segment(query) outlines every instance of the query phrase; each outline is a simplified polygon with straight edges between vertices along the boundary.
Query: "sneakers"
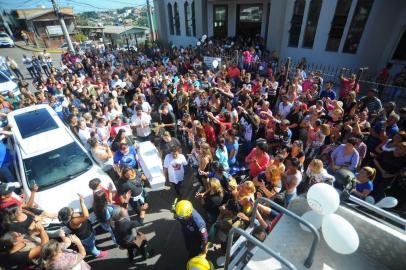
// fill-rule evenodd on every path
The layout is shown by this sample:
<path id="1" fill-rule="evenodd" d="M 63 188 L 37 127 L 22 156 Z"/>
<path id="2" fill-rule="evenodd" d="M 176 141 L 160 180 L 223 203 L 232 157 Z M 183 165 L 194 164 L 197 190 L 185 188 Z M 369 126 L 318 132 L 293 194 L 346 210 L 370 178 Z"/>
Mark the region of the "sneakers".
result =
<path id="1" fill-rule="evenodd" d="M 108 252 L 106 251 L 100 251 L 100 253 L 97 257 L 96 255 L 96 258 L 102 258 L 107 256 L 108 254 Z"/>

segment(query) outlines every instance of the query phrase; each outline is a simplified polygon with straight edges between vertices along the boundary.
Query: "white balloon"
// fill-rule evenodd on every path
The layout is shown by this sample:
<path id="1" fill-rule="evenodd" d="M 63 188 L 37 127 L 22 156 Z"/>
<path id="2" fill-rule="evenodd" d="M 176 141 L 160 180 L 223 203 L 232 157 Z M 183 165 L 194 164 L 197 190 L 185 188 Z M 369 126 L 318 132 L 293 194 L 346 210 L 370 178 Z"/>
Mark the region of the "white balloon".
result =
<path id="1" fill-rule="evenodd" d="M 207 35 L 203 35 L 202 38 L 202 40 L 205 40 L 207 37 Z"/>
<path id="2" fill-rule="evenodd" d="M 314 211 L 308 211 L 302 215 L 302 218 L 310 223 L 314 226 L 316 230 L 320 228 L 322 223 L 323 217 L 323 216 Z M 301 223 L 300 222 L 300 226 L 304 231 L 309 232 L 310 232 L 310 229 Z"/>
<path id="3" fill-rule="evenodd" d="M 366 202 L 373 205 L 375 204 L 375 200 L 374 197 L 370 196 L 368 196 L 364 199 L 365 201 Z"/>
<path id="4" fill-rule="evenodd" d="M 340 201 L 339 196 L 336 190 L 330 185 L 323 183 L 319 183 L 310 187 L 310 188 L 307 194 L 307 200 L 309 205 L 311 209 L 322 215 L 325 215 L 333 213 L 338 209 Z"/>
<path id="5" fill-rule="evenodd" d="M 212 65 L 214 68 L 217 68 L 219 64 L 218 60 L 214 59 L 216 60 L 213 60 Z"/>
<path id="6" fill-rule="evenodd" d="M 333 250 L 338 253 L 343 254 L 349 254 L 353 253 L 358 249 L 359 245 L 359 237 L 356 231 L 352 225 L 348 221 L 342 217 L 336 214 L 329 214 L 324 217 L 322 223 L 322 231 L 324 239 L 328 246 Z"/>
<path id="7" fill-rule="evenodd" d="M 200 46 L 201 44 L 201 42 L 199 40 L 197 43 L 197 46 Z"/>
<path id="8" fill-rule="evenodd" d="M 398 200 L 396 198 L 392 197 L 386 197 L 384 198 L 375 204 L 376 207 L 383 208 L 391 208 L 395 207 L 398 203 Z"/>
<path id="9" fill-rule="evenodd" d="M 211 40 L 207 43 L 211 45 L 213 42 Z"/>

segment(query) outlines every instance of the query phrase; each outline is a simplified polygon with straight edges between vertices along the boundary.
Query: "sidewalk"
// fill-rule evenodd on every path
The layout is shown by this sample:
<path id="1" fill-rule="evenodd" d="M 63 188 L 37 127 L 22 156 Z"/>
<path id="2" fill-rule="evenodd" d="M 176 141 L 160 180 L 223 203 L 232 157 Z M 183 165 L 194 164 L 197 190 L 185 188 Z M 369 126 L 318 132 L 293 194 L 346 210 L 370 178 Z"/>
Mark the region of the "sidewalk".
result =
<path id="1" fill-rule="evenodd" d="M 43 50 L 45 50 L 50 53 L 61 53 L 65 51 L 61 49 L 54 49 L 44 48 L 36 47 L 36 46 L 32 44 L 26 45 L 24 41 L 18 41 L 16 42 L 15 43 L 16 47 L 18 47 L 21 49 L 30 51 L 35 52 L 43 52 Z"/>

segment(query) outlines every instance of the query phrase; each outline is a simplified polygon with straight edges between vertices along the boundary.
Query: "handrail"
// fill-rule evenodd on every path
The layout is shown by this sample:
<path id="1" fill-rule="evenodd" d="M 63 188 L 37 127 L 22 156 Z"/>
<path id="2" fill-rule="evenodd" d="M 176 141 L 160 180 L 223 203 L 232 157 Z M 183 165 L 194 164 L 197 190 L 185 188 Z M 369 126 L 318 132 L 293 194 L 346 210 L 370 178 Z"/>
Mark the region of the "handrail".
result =
<path id="1" fill-rule="evenodd" d="M 310 230 L 314 236 L 314 238 L 308 255 L 304 263 L 304 267 L 310 268 L 313 262 L 314 257 L 316 249 L 320 241 L 320 236 L 318 232 L 311 223 L 303 219 L 302 218 L 291 211 L 277 204 L 271 200 L 267 198 L 261 197 L 256 200 L 254 206 L 251 218 L 249 227 L 253 227 L 256 216 L 257 209 L 260 202 L 264 203 L 268 203 L 272 206 L 270 207 L 286 214 L 305 226 L 310 229 Z"/>
<path id="2" fill-rule="evenodd" d="M 349 201 L 353 202 L 368 209 L 386 218 L 390 219 L 390 220 L 402 225 L 403 226 L 403 230 L 406 230 L 406 219 L 404 219 L 389 212 L 373 205 L 352 195 L 349 196 Z"/>
<path id="3" fill-rule="evenodd" d="M 270 248 L 266 246 L 261 242 L 251 235 L 245 231 L 239 228 L 235 227 L 230 230 L 228 235 L 228 239 L 226 253 L 226 258 L 225 262 L 224 269 L 227 270 L 228 265 L 230 260 L 230 257 L 231 247 L 233 243 L 234 234 L 239 234 L 239 235 L 244 237 L 250 242 L 256 246 L 257 246 L 263 250 L 270 255 L 274 257 L 279 261 L 285 265 L 287 267 L 292 270 L 296 270 L 297 269 L 293 264 L 283 257 L 278 254 Z"/>

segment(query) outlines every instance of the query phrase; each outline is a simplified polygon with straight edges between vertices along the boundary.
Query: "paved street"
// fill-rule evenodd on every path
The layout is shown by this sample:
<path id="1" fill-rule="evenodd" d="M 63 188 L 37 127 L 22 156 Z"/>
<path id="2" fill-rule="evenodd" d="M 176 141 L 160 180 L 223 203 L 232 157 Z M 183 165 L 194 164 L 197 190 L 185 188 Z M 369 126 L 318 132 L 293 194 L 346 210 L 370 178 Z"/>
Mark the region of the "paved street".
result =
<path id="1" fill-rule="evenodd" d="M 100 249 L 109 251 L 109 255 L 102 259 L 92 260 L 89 255 L 89 263 L 94 270 L 115 269 L 141 269 L 178 270 L 185 269 L 187 254 L 185 249 L 180 226 L 177 221 L 173 219 L 173 214 L 170 209 L 175 198 L 174 194 L 167 186 L 165 190 L 157 191 L 149 191 L 149 196 L 148 200 L 150 207 L 147 211 L 145 221 L 145 225 L 139 230 L 145 233 L 149 242 L 150 246 L 155 252 L 155 256 L 149 259 L 145 262 L 128 262 L 126 251 L 118 248 L 114 248 L 113 243 L 110 239 L 109 233 L 104 233 L 98 228 L 97 244 Z M 30 51 L 26 51 L 19 48 L 0 48 L 0 55 L 4 56 L 10 56 L 16 61 L 21 71 L 30 83 L 32 82 L 29 78 L 28 72 L 22 63 L 22 55 L 32 56 L 34 54 L 38 54 Z M 199 203 L 194 201 L 193 196 L 196 189 L 192 187 L 193 181 L 190 169 L 188 169 L 183 186 L 183 193 L 185 197 L 192 200 L 195 206 L 199 207 Z M 60 54 L 51 54 L 54 60 L 54 64 L 59 64 L 60 58 Z M 209 250 L 208 258 L 212 257 L 214 254 Z"/>
<path id="2" fill-rule="evenodd" d="M 9 56 L 16 61 L 20 70 L 24 76 L 26 80 L 30 83 L 30 87 L 29 90 L 33 91 L 34 89 L 32 86 L 32 79 L 29 74 L 22 62 L 22 57 L 24 53 L 27 57 L 31 57 L 34 55 L 39 55 L 39 53 L 21 49 L 17 47 L 13 47 L 15 48 L 0 48 L 0 55 L 4 57 Z M 61 60 L 61 55 L 58 53 L 49 53 L 52 57 L 54 65 L 59 65 L 59 64 Z"/>

